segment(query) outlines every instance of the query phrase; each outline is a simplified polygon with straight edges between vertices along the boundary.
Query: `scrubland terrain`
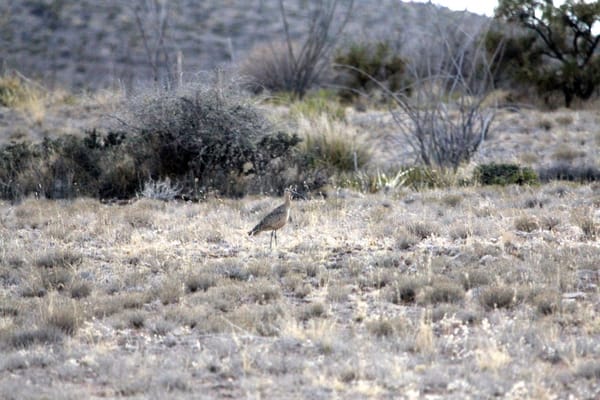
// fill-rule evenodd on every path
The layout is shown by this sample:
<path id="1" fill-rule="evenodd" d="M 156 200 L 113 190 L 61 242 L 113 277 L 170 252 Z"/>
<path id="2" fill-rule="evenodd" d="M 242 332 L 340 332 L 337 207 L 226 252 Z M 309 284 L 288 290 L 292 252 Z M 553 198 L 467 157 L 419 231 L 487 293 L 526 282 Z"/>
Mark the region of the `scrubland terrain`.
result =
<path id="1" fill-rule="evenodd" d="M 406 85 L 406 104 L 357 81 L 353 98 L 331 88 L 340 82 L 330 76 L 303 94 L 279 88 L 248 94 L 243 71 L 262 51 L 282 45 L 282 25 L 277 1 L 170 2 L 162 65 L 170 74 L 152 76 L 141 32 L 157 33 L 150 1 L 136 9 L 115 1 L 9 1 L 0 6 L 0 51 L 6 74 L 0 78 L 0 235 L 0 399 L 163 398 L 387 399 L 492 398 L 523 399 L 594 399 L 600 397 L 600 120 L 597 96 L 566 110 L 530 88 L 490 85 L 485 92 L 444 92 L 445 84 Z M 423 4 L 359 1 L 338 48 L 361 57 L 355 68 L 375 64 L 375 72 L 405 66 L 401 57 L 440 56 L 432 42 L 450 51 L 448 60 L 471 54 L 463 39 L 489 22 L 485 18 Z M 471 130 L 475 150 L 454 164 L 429 163 L 414 152 L 416 127 L 444 126 L 448 154 L 465 131 L 454 129 L 470 104 L 476 104 L 474 116 L 495 114 L 491 129 Z M 270 249 L 268 232 L 250 237 L 247 232 L 281 200 L 277 194 L 291 184 L 299 194 L 292 202 L 292 219 L 278 233 L 278 243 Z M 501 177 L 502 168 L 513 171 L 508 186 L 488 185 L 476 173 L 484 165 Z M 307 26 L 305 10 L 289 8 L 291 38 L 300 38 Z M 428 111 L 433 106 L 435 119 L 421 121 L 391 113 Z M 259 57 L 256 65 L 263 76 L 271 76 L 270 59 Z M 171 82 L 176 53 L 183 56 L 182 75 Z M 233 71 L 198 72 L 225 62 Z M 428 91 L 441 95 L 423 103 L 417 100 Z"/>
<path id="2" fill-rule="evenodd" d="M 279 244 L 270 251 L 268 233 L 248 238 L 247 231 L 280 200 L 259 195 L 238 200 L 211 198 L 201 203 L 164 202 L 142 198 L 125 205 L 111 205 L 87 198 L 53 201 L 32 198 L 0 205 L 0 397 L 8 399 L 47 398 L 398 398 L 596 398 L 600 392 L 600 320 L 599 315 L 600 185 L 554 182 L 538 186 L 460 187 L 414 191 L 404 188 L 370 195 L 332 186 L 293 202 L 292 221 L 279 232 Z M 500 113 L 497 128 L 477 156 L 482 160 L 527 161 L 537 166 L 566 156 L 565 148 L 578 153 L 568 162 L 597 162 L 597 115 L 594 111 Z M 392 130 L 383 113 L 350 114 L 353 128 L 384 133 L 370 136 L 374 150 L 378 140 L 391 140 Z M 383 157 L 386 146 L 380 142 L 379 151 Z"/>

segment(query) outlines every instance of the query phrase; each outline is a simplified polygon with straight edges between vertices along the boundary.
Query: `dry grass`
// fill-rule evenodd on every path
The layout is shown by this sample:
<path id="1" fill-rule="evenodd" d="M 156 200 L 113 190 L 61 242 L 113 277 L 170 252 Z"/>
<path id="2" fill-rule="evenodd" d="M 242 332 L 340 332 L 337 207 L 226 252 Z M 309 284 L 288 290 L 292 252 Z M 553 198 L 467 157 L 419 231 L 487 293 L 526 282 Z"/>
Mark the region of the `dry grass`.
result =
<path id="1" fill-rule="evenodd" d="M 260 387 L 274 397 L 304 396 L 321 398 L 318 387 L 343 397 L 375 392 L 377 397 L 408 390 L 416 383 L 420 394 L 434 389 L 442 394 L 458 381 L 455 391 L 486 397 L 510 391 L 515 378 L 546 388 L 548 395 L 564 396 L 573 389 L 552 383 L 552 374 L 564 373 L 581 396 L 594 393 L 600 324 L 592 309 L 598 300 L 598 258 L 596 198 L 591 186 L 548 185 L 522 190 L 511 188 L 464 188 L 460 191 L 434 190 L 410 194 L 417 201 L 391 197 L 381 209 L 379 195 L 295 201 L 293 221 L 279 232 L 279 246 L 269 253 L 267 238 L 249 238 L 244 234 L 256 219 L 255 214 L 271 204 L 263 199 L 196 203 L 164 203 L 145 201 L 126 206 L 106 206 L 90 200 L 56 203 L 29 199 L 17 207 L 2 203 L 0 233 L 4 245 L 0 254 L 0 346 L 6 355 L 0 369 L 17 375 L 0 378 L 0 389 L 6 391 L 17 377 L 26 378 L 34 373 L 33 351 L 54 348 L 53 368 L 66 371 L 71 360 L 89 365 L 96 379 L 112 382 L 102 392 L 148 396 L 159 393 L 174 393 L 183 398 L 200 390 L 200 381 L 212 382 L 215 393 L 226 393 L 217 386 L 230 381 L 229 393 L 235 396 Z M 66 393 L 81 394 L 87 390 L 62 373 L 58 384 Z M 301 386 L 268 384 L 274 379 L 306 382 Z M 572 353 L 563 343 L 581 343 L 586 349 Z M 57 236 L 57 223 L 69 227 L 69 233 Z M 148 371 L 161 371 L 156 379 L 144 380 Z M 113 369 L 129 372 L 114 381 Z M 453 376 L 442 372 L 451 363 Z M 150 352 L 157 356 L 144 360 L 141 355 Z M 143 386 L 131 385 L 142 378 Z"/>
<path id="2" fill-rule="evenodd" d="M 598 186 L 557 183 L 534 187 L 456 187 L 415 192 L 401 188 L 385 193 L 367 195 L 333 187 L 326 196 L 293 202 L 292 221 L 278 232 L 279 245 L 269 252 L 267 235 L 249 238 L 246 233 L 258 216 L 280 200 L 253 197 L 240 200 L 212 199 L 199 203 L 163 202 L 145 199 L 124 206 L 106 205 L 94 200 L 54 201 L 26 199 L 19 204 L 0 203 L 0 373 L 0 394 L 0 398 L 23 397 L 162 397 L 195 398 L 199 392 L 215 397 L 322 398 L 384 398 L 406 393 L 414 397 L 596 398 L 600 336 L 598 259 L 600 230 Z M 546 164 L 556 159 L 589 161 L 593 154 L 562 151 L 565 143 L 581 143 L 594 121 L 584 112 L 575 117 L 560 112 L 533 116 L 526 130 L 520 115 L 499 114 L 500 131 L 491 137 L 476 161 L 517 159 L 525 154 L 532 163 Z M 332 164 L 358 148 L 374 148 L 370 163 L 389 163 L 387 123 L 380 115 L 382 132 L 366 135 L 370 128 L 366 116 L 349 113 L 345 121 L 299 119 L 304 135 L 319 131 L 339 141 L 330 146 Z M 22 381 L 32 382 L 28 393 L 22 387 Z"/>

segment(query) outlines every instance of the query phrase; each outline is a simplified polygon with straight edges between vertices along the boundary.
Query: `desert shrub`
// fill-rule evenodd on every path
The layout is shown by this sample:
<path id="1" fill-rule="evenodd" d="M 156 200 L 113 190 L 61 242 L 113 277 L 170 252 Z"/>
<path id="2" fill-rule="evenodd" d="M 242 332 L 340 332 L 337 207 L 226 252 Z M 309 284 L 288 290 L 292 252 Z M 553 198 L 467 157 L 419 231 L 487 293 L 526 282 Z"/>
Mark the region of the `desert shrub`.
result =
<path id="1" fill-rule="evenodd" d="M 464 289 L 469 290 L 478 287 L 487 285 L 491 282 L 491 278 L 489 273 L 484 271 L 478 270 L 472 270 L 460 274 L 460 279 Z"/>
<path id="2" fill-rule="evenodd" d="M 130 162 L 123 145 L 124 134 L 119 132 L 108 132 L 104 136 L 93 130 L 84 133 L 84 138 L 68 134 L 56 139 L 45 138 L 41 143 L 20 142 L 8 144 L 0 148 L 0 197 L 15 200 L 31 194 L 48 198 L 70 198 L 82 195 L 96 197 L 128 197 L 133 195 L 138 185 L 137 172 Z"/>
<path id="3" fill-rule="evenodd" d="M 41 255 L 35 260 L 35 264 L 39 267 L 48 268 L 67 268 L 78 264 L 82 261 L 82 257 L 80 254 L 73 252 L 69 250 L 51 250 L 46 252 Z"/>
<path id="4" fill-rule="evenodd" d="M 18 199 L 32 190 L 23 179 L 23 175 L 24 171 L 30 171 L 35 161 L 39 156 L 39 151 L 37 147 L 27 142 L 21 142 L 17 143 L 10 143 L 0 148 L 0 195 L 6 199 Z"/>
<path id="5" fill-rule="evenodd" d="M 198 273 L 187 276 L 185 282 L 185 286 L 186 292 L 193 293 L 201 291 L 205 292 L 211 287 L 215 286 L 217 283 L 217 275 L 213 273 Z"/>
<path id="6" fill-rule="evenodd" d="M 130 198 L 141 191 L 143 182 L 165 182 L 168 178 L 182 195 L 197 197 L 209 190 L 215 190 L 224 195 L 241 195 L 248 186 L 255 191 L 278 190 L 290 184 L 288 175 L 282 174 L 296 160 L 290 156 L 292 148 L 301 140 L 296 136 L 279 131 L 242 95 L 233 89 L 206 86 L 189 89 L 181 93 L 155 93 L 132 103 L 129 116 L 122 130 L 100 133 L 95 130 L 85 132 L 84 136 L 65 135 L 55 139 L 46 139 L 40 143 L 10 143 L 0 148 L 0 197 L 15 200 L 30 194 L 50 198 L 70 198 L 82 195 L 103 198 Z"/>
<path id="7" fill-rule="evenodd" d="M 516 229 L 520 231 L 527 232 L 532 232 L 539 229 L 539 222 L 535 217 L 524 215 L 516 219 L 514 224 Z"/>
<path id="8" fill-rule="evenodd" d="M 407 87 L 405 75 L 406 64 L 405 60 L 395 53 L 389 42 L 385 41 L 374 42 L 352 42 L 347 48 L 339 50 L 334 59 L 338 73 L 337 82 L 341 86 L 340 95 L 344 100 L 352 100 L 361 94 L 370 92 L 379 87 L 373 80 L 385 85 L 391 92 L 397 92 Z"/>
<path id="9" fill-rule="evenodd" d="M 60 302 L 50 309 L 48 313 L 45 317 L 45 322 L 48 327 L 58 329 L 68 335 L 74 335 L 81 324 L 83 316 L 81 310 L 76 306 L 74 302 Z"/>
<path id="10" fill-rule="evenodd" d="M 488 310 L 503 308 L 510 309 L 516 304 L 518 300 L 516 291 L 512 288 L 508 287 L 493 286 L 495 287 L 489 287 L 482 291 L 480 297 L 480 301 L 484 308 Z"/>
<path id="11" fill-rule="evenodd" d="M 560 295 L 551 291 L 547 291 L 538 294 L 532 298 L 532 303 L 535 307 L 538 314 L 543 315 L 550 315 L 558 311 L 560 303 Z"/>
<path id="12" fill-rule="evenodd" d="M 88 297 L 90 294 L 92 290 L 92 288 L 90 284 L 86 282 L 80 281 L 75 281 L 77 282 L 72 282 L 70 286 L 70 292 L 71 298 L 75 299 L 79 299 Z"/>
<path id="13" fill-rule="evenodd" d="M 394 327 L 390 321 L 386 319 L 380 318 L 381 319 L 374 320 L 367 323 L 367 328 L 370 333 L 375 336 L 380 338 L 389 337 L 393 335 L 394 331 Z"/>
<path id="14" fill-rule="evenodd" d="M 500 164 L 492 163 L 490 164 L 483 164 L 476 167 L 473 177 L 475 181 L 483 185 L 508 185 L 512 184 L 525 185 L 533 185 L 538 183 L 539 181 L 537 174 L 530 167 L 521 167 L 515 164 Z"/>
<path id="15" fill-rule="evenodd" d="M 394 304 L 413 303 L 415 302 L 419 290 L 424 286 L 424 282 L 420 279 L 409 277 L 401 277 L 396 281 L 387 286 L 384 295 L 386 300 Z"/>
<path id="16" fill-rule="evenodd" d="M 132 103 L 129 125 L 135 127 L 135 141 L 130 148 L 133 158 L 141 163 L 140 170 L 151 178 L 168 177 L 184 182 L 188 188 L 197 191 L 216 190 L 225 195 L 241 194 L 244 190 L 240 182 L 243 176 L 251 174 L 260 178 L 269 173 L 278 174 L 282 169 L 273 169 L 272 160 L 284 160 L 293 146 L 300 142 L 299 137 L 276 130 L 274 125 L 234 87 L 219 87 L 207 85 L 188 88 L 181 93 L 157 93 L 148 95 Z"/>
<path id="17" fill-rule="evenodd" d="M 29 347 L 35 344 L 50 344 L 62 342 L 64 334 L 57 328 L 52 326 L 45 326 L 47 327 L 38 328 L 20 329 L 10 333 L 6 338 L 7 344 L 11 347 L 19 349 Z"/>
<path id="18" fill-rule="evenodd" d="M 554 180 L 562 180 L 580 182 L 592 182 L 600 180 L 600 169 L 594 166 L 574 165 L 568 163 L 560 162 L 549 166 L 538 169 L 539 178 L 542 182 L 546 182 Z"/>
<path id="19" fill-rule="evenodd" d="M 425 291 L 423 300 L 428 304 L 447 303 L 456 303 L 463 300 L 465 293 L 462 285 L 451 281 L 434 282 L 434 284 Z"/>

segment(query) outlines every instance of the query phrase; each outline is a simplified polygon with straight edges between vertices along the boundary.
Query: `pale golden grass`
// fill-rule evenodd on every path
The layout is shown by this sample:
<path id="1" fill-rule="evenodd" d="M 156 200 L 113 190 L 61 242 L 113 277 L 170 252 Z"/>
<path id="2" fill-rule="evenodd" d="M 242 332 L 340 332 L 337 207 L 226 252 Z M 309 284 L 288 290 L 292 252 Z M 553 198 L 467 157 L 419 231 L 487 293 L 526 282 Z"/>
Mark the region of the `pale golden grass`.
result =
<path id="1" fill-rule="evenodd" d="M 57 202 L 29 199 L 17 205 L 0 204 L 0 349 L 10 356 L 52 346 L 56 356 L 52 368 L 64 373 L 56 378 L 66 394 L 82 395 L 88 388 L 74 382 L 86 381 L 69 365 L 87 363 L 95 378 L 106 382 L 103 393 L 132 393 L 138 396 L 199 393 L 201 382 L 210 382 L 210 393 L 225 394 L 224 381 L 236 396 L 258 387 L 267 397 L 318 397 L 321 392 L 342 397 L 385 397 L 404 392 L 449 394 L 491 397 L 500 386 L 504 393 L 526 393 L 514 383 L 525 380 L 527 393 L 539 393 L 542 386 L 549 396 L 565 397 L 569 389 L 551 382 L 558 373 L 581 390 L 581 397 L 592 390 L 590 381 L 577 368 L 596 358 L 600 321 L 593 310 L 598 297 L 595 263 L 600 254 L 597 241 L 583 234 L 582 224 L 595 218 L 591 185 L 552 184 L 533 188 L 460 188 L 407 192 L 398 197 L 347 192 L 324 199 L 293 201 L 292 220 L 278 232 L 278 246 L 268 251 L 269 234 L 247 237 L 247 232 L 265 211 L 282 201 L 278 198 L 251 197 L 241 200 L 210 200 L 196 204 L 142 200 L 129 205 L 105 205 L 90 199 Z M 486 291 L 500 287 L 509 289 L 510 307 L 485 306 Z M 58 327 L 63 338 L 56 342 L 53 331 L 39 332 L 31 322 Z M 19 379 L 33 375 L 32 367 L 19 367 Z M 0 377 L 0 390 L 18 378 Z M 449 364 L 456 377 L 443 374 Z M 34 373 L 46 376 L 51 370 L 43 368 Z M 120 378 L 114 370 L 128 371 Z M 410 236 L 408 246 L 398 246 Z M 152 370 L 157 379 L 147 378 Z M 536 222 L 530 230 L 529 219 Z M 36 287 L 46 291 L 35 294 Z"/>

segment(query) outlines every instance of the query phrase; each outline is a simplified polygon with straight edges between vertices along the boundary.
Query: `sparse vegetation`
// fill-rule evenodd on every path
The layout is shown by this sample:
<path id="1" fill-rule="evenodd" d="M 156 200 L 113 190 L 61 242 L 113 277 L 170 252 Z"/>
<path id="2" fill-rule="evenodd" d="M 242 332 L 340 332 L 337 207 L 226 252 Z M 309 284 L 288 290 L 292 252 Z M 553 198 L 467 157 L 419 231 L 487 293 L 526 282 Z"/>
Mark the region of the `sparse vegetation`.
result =
<path id="1" fill-rule="evenodd" d="M 228 60 L 243 61 L 246 20 L 260 23 L 266 39 L 277 0 L 258 2 L 234 17 L 231 6 L 201 1 L 187 14 L 187 0 L 166 5 L 140 0 L 137 17 L 156 15 L 157 21 L 131 21 L 128 30 L 148 32 L 169 18 L 169 33 L 187 33 L 176 38 L 187 58 L 176 57 L 171 38 L 160 44 L 147 37 L 148 55 L 160 58 L 141 62 L 166 90 L 147 92 L 124 81 L 121 89 L 58 96 L 64 49 L 81 52 L 64 33 L 70 23 L 79 23 L 89 48 L 98 49 L 94 70 L 101 70 L 106 41 L 87 34 L 97 28 L 97 11 L 111 2 L 87 3 L 9 0 L 11 16 L 0 15 L 0 50 L 26 9 L 31 46 L 43 49 L 53 79 L 44 95 L 45 117 L 41 125 L 30 122 L 18 107 L 0 107 L 0 236 L 0 398 L 193 398 L 197 397 L 334 398 L 446 397 L 467 398 L 597 398 L 600 321 L 597 315 L 600 184 L 592 181 L 598 161 L 598 115 L 595 109 L 540 111 L 522 105 L 502 89 L 480 100 L 485 63 L 477 62 L 484 18 L 441 12 L 429 21 L 433 4 L 382 6 L 401 21 L 414 20 L 413 25 L 389 25 L 389 33 L 418 24 L 430 34 L 426 49 L 410 46 L 415 37 L 375 36 L 394 48 L 379 59 L 381 68 L 397 56 L 405 60 L 404 72 L 420 78 L 428 70 L 447 73 L 460 88 L 446 87 L 443 80 L 399 92 L 417 114 L 432 107 L 445 115 L 429 121 L 457 124 L 471 105 L 491 106 L 495 123 L 475 151 L 456 167 L 427 165 L 407 139 L 411 118 L 372 105 L 341 106 L 331 88 L 315 87 L 300 100 L 289 94 L 275 94 L 262 103 L 228 83 L 228 71 L 217 72 L 215 82 L 186 72 L 197 65 L 189 58 L 186 20 L 193 13 L 205 54 L 212 54 L 211 37 L 229 36 Z M 300 195 L 292 200 L 290 221 L 278 231 L 278 247 L 269 250 L 267 237 L 249 237 L 246 233 L 272 205 L 290 182 Z M 119 32 L 122 46 L 108 48 L 133 62 L 144 52 L 124 28 Z M 303 2 L 286 1 L 288 23 L 307 16 Z M 116 2 L 108 14 L 112 26 L 123 27 Z M 360 17 L 377 21 L 374 5 L 365 2 Z M 6 64 L 28 58 L 5 50 Z M 53 26 L 54 44 L 43 38 L 45 25 Z M 572 182 L 552 182 L 568 172 Z M 563 164 L 555 175 L 543 175 L 557 164 Z M 407 9 L 421 12 L 402 16 L 394 14 Z M 530 169 L 509 163 L 527 160 Z M 395 116 L 407 124 L 401 133 Z M 300 31 L 290 24 L 291 38 Z M 419 102 L 420 94 L 435 102 Z M 362 43 L 357 34 L 348 41 Z"/>
<path id="2" fill-rule="evenodd" d="M 511 184 L 526 185 L 538 184 L 538 179 L 537 175 L 530 167 L 523 167 L 513 164 L 500 164 L 492 163 L 477 166 L 474 175 L 474 180 L 483 185 L 509 185 Z"/>

